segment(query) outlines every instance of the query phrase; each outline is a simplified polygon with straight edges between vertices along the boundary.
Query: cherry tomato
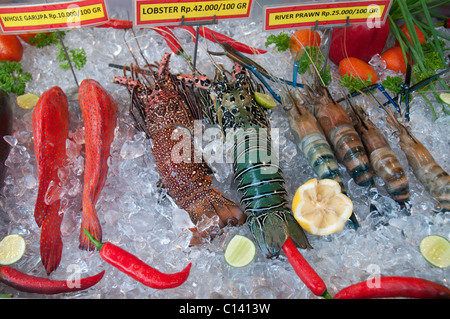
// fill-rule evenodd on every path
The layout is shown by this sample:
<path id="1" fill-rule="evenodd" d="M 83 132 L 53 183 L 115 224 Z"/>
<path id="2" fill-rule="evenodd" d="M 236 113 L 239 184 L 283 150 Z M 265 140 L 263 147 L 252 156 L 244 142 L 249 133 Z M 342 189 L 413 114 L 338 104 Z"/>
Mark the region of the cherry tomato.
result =
<path id="1" fill-rule="evenodd" d="M 17 62 L 21 60 L 23 55 L 23 47 L 19 39 L 16 35 L 0 35 L 0 61 L 15 61 Z"/>

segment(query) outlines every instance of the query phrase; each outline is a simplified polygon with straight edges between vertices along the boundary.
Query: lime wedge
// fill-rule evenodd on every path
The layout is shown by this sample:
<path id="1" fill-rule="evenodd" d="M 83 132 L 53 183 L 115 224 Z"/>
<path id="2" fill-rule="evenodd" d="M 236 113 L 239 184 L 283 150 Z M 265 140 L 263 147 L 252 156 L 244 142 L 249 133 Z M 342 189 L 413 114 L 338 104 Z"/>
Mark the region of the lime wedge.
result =
<path id="1" fill-rule="evenodd" d="M 440 97 L 442 100 L 443 101 L 448 104 L 450 105 L 450 93 L 442 93 L 441 92 Z"/>
<path id="2" fill-rule="evenodd" d="M 30 109 L 34 107 L 37 103 L 40 97 L 32 93 L 27 93 L 22 95 L 21 95 L 16 98 L 16 101 L 19 107 L 20 107 L 23 109 Z"/>
<path id="3" fill-rule="evenodd" d="M 240 235 L 235 235 L 230 241 L 227 246 L 225 252 L 224 256 L 225 260 L 230 266 L 235 267 L 243 267 L 249 264 L 254 258 L 256 254 L 256 247 L 252 240 L 244 236 Z"/>
<path id="4" fill-rule="evenodd" d="M 12 234 L 4 237 L 0 243 L 0 265 L 9 265 L 14 263 L 21 259 L 25 252 L 26 246 L 25 241 L 23 237 L 17 234 Z"/>
<path id="5" fill-rule="evenodd" d="M 255 94 L 254 94 L 256 102 L 261 106 L 268 109 L 273 108 L 277 105 L 275 101 L 273 100 L 271 96 L 259 92 L 255 92 Z"/>
<path id="6" fill-rule="evenodd" d="M 423 238 L 419 246 L 420 251 L 424 258 L 431 264 L 436 267 L 442 268 L 446 268 L 450 266 L 450 243 L 448 239 L 439 235 L 430 235 Z"/>

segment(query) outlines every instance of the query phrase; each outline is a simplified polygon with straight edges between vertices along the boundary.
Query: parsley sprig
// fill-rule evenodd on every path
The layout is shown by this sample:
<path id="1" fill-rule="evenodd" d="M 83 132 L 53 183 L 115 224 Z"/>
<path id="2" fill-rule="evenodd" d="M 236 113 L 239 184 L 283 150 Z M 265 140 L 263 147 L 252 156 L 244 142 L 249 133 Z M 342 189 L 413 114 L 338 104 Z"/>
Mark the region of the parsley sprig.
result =
<path id="1" fill-rule="evenodd" d="M 401 77 L 397 76 L 391 77 L 392 76 L 387 76 L 385 80 L 383 80 L 382 84 L 384 88 L 389 90 L 394 93 L 398 94 L 402 89 L 400 86 L 404 81 Z"/>
<path id="2" fill-rule="evenodd" d="M 351 93 L 362 90 L 363 88 L 371 86 L 372 82 L 370 73 L 368 76 L 368 79 L 366 80 L 360 78 L 356 78 L 354 75 L 350 74 L 347 73 L 341 77 L 341 85 L 349 88 L 349 93 Z"/>
<path id="3" fill-rule="evenodd" d="M 265 43 L 266 48 L 267 47 L 272 44 L 274 44 L 278 51 L 282 52 L 287 50 L 289 48 L 290 44 L 290 39 L 289 35 L 283 32 L 281 32 L 281 33 L 277 35 L 273 34 L 269 35 Z"/>
<path id="4" fill-rule="evenodd" d="M 0 88 L 8 92 L 13 93 L 20 95 L 24 94 L 25 91 L 26 83 L 32 80 L 32 74 L 23 71 L 22 66 L 20 62 L 2 61 L 0 63 Z"/>
<path id="5" fill-rule="evenodd" d="M 79 70 L 84 66 L 87 60 L 85 49 L 81 48 L 79 49 L 72 49 L 68 50 L 69 57 L 74 67 Z M 56 57 L 60 63 L 60 68 L 65 69 L 70 69 L 70 65 L 66 55 L 62 46 L 59 42 L 57 45 L 59 49 L 59 51 Z"/>
<path id="6" fill-rule="evenodd" d="M 55 32 L 51 32 L 53 33 L 39 33 L 32 37 L 30 37 L 30 44 L 34 45 L 38 48 L 42 48 L 51 45 L 55 45 L 59 43 L 60 41 L 57 33 Z M 59 31 L 62 38 L 64 39 L 67 32 L 63 31 Z"/>

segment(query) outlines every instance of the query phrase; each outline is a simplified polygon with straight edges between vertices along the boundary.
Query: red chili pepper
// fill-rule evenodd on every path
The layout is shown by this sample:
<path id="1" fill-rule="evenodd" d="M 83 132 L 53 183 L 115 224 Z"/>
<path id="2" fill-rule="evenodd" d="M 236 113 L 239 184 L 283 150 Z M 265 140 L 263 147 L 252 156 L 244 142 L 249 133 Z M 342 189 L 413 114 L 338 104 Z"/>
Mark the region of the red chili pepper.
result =
<path id="1" fill-rule="evenodd" d="M 0 281 L 20 291 L 32 293 L 49 294 L 54 294 L 71 292 L 88 289 L 98 283 L 103 277 L 105 270 L 93 276 L 80 279 L 79 282 L 73 282 L 66 280 L 57 281 L 46 278 L 32 276 L 21 272 L 8 266 L 2 266 L 0 269 Z"/>
<path id="2" fill-rule="evenodd" d="M 196 29 L 195 31 L 194 27 L 190 26 L 180 26 L 180 28 L 184 29 L 190 33 L 193 38 L 193 42 L 195 42 L 196 34 Z"/>
<path id="3" fill-rule="evenodd" d="M 130 29 L 133 27 L 133 23 L 132 21 L 124 20 L 110 19 L 107 23 L 100 25 L 99 25 L 95 27 L 104 28 L 125 29 Z"/>
<path id="4" fill-rule="evenodd" d="M 268 52 L 265 50 L 254 48 L 243 43 L 237 41 L 223 34 L 214 31 L 206 27 L 200 27 L 199 30 L 199 34 L 204 37 L 211 41 L 216 42 L 225 42 L 232 46 L 232 47 L 238 51 L 248 54 L 262 54 Z"/>
<path id="5" fill-rule="evenodd" d="M 332 299 L 327 290 L 326 286 L 324 282 L 321 278 L 305 259 L 298 250 L 291 238 L 288 238 L 282 247 L 285 254 L 298 276 L 313 293 L 318 296 L 321 296 L 327 299 Z"/>
<path id="6" fill-rule="evenodd" d="M 151 27 L 151 29 L 155 31 L 164 37 L 165 40 L 173 52 L 178 55 L 183 55 L 184 53 L 183 49 L 180 44 L 178 39 L 168 27 L 160 26 L 158 27 Z"/>
<path id="7" fill-rule="evenodd" d="M 103 260 L 104 260 L 118 269 L 136 280 L 149 287 L 156 289 L 165 289 L 178 287 L 186 281 L 190 273 L 191 263 L 180 272 L 171 274 L 165 274 L 150 266 L 135 256 L 121 248 L 109 242 L 101 243 L 91 236 L 87 230 L 84 230 L 87 235 L 98 249 Z"/>
<path id="8" fill-rule="evenodd" d="M 401 297 L 427 299 L 450 299 L 450 290 L 446 287 L 430 281 L 423 279 L 411 277 L 397 277 L 379 277 L 379 283 L 375 283 L 371 280 L 364 281 L 345 288 L 336 294 L 335 299 L 358 299 L 381 298 Z"/>

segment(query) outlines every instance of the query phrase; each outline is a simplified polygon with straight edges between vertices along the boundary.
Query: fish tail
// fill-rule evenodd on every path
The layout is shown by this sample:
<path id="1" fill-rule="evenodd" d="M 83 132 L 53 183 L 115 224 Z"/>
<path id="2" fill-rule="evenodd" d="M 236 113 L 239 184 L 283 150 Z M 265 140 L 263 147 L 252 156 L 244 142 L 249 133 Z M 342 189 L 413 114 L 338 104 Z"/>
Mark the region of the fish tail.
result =
<path id="1" fill-rule="evenodd" d="M 95 246 L 85 234 L 83 229 L 85 229 L 97 240 L 101 242 L 102 238 L 102 229 L 96 212 L 94 208 L 91 204 L 83 204 L 83 211 L 82 218 L 80 235 L 79 240 L 79 248 L 83 250 L 88 250 L 90 251 L 95 250 Z"/>
<path id="2" fill-rule="evenodd" d="M 61 232 L 60 229 L 63 217 L 63 214 L 59 214 L 59 202 L 49 205 L 47 211 L 47 216 L 43 219 L 41 231 L 40 246 L 41 259 L 44 266 L 46 270 L 47 274 L 49 274 L 56 269 L 59 265 L 61 258 L 63 245 Z"/>
<path id="3" fill-rule="evenodd" d="M 289 211 L 283 208 L 278 210 L 260 214 L 252 213 L 247 219 L 248 224 L 256 242 L 265 256 L 268 258 L 277 257 L 287 238 L 291 238 L 298 247 L 305 248 L 312 248 L 308 240 L 304 231 Z"/>

